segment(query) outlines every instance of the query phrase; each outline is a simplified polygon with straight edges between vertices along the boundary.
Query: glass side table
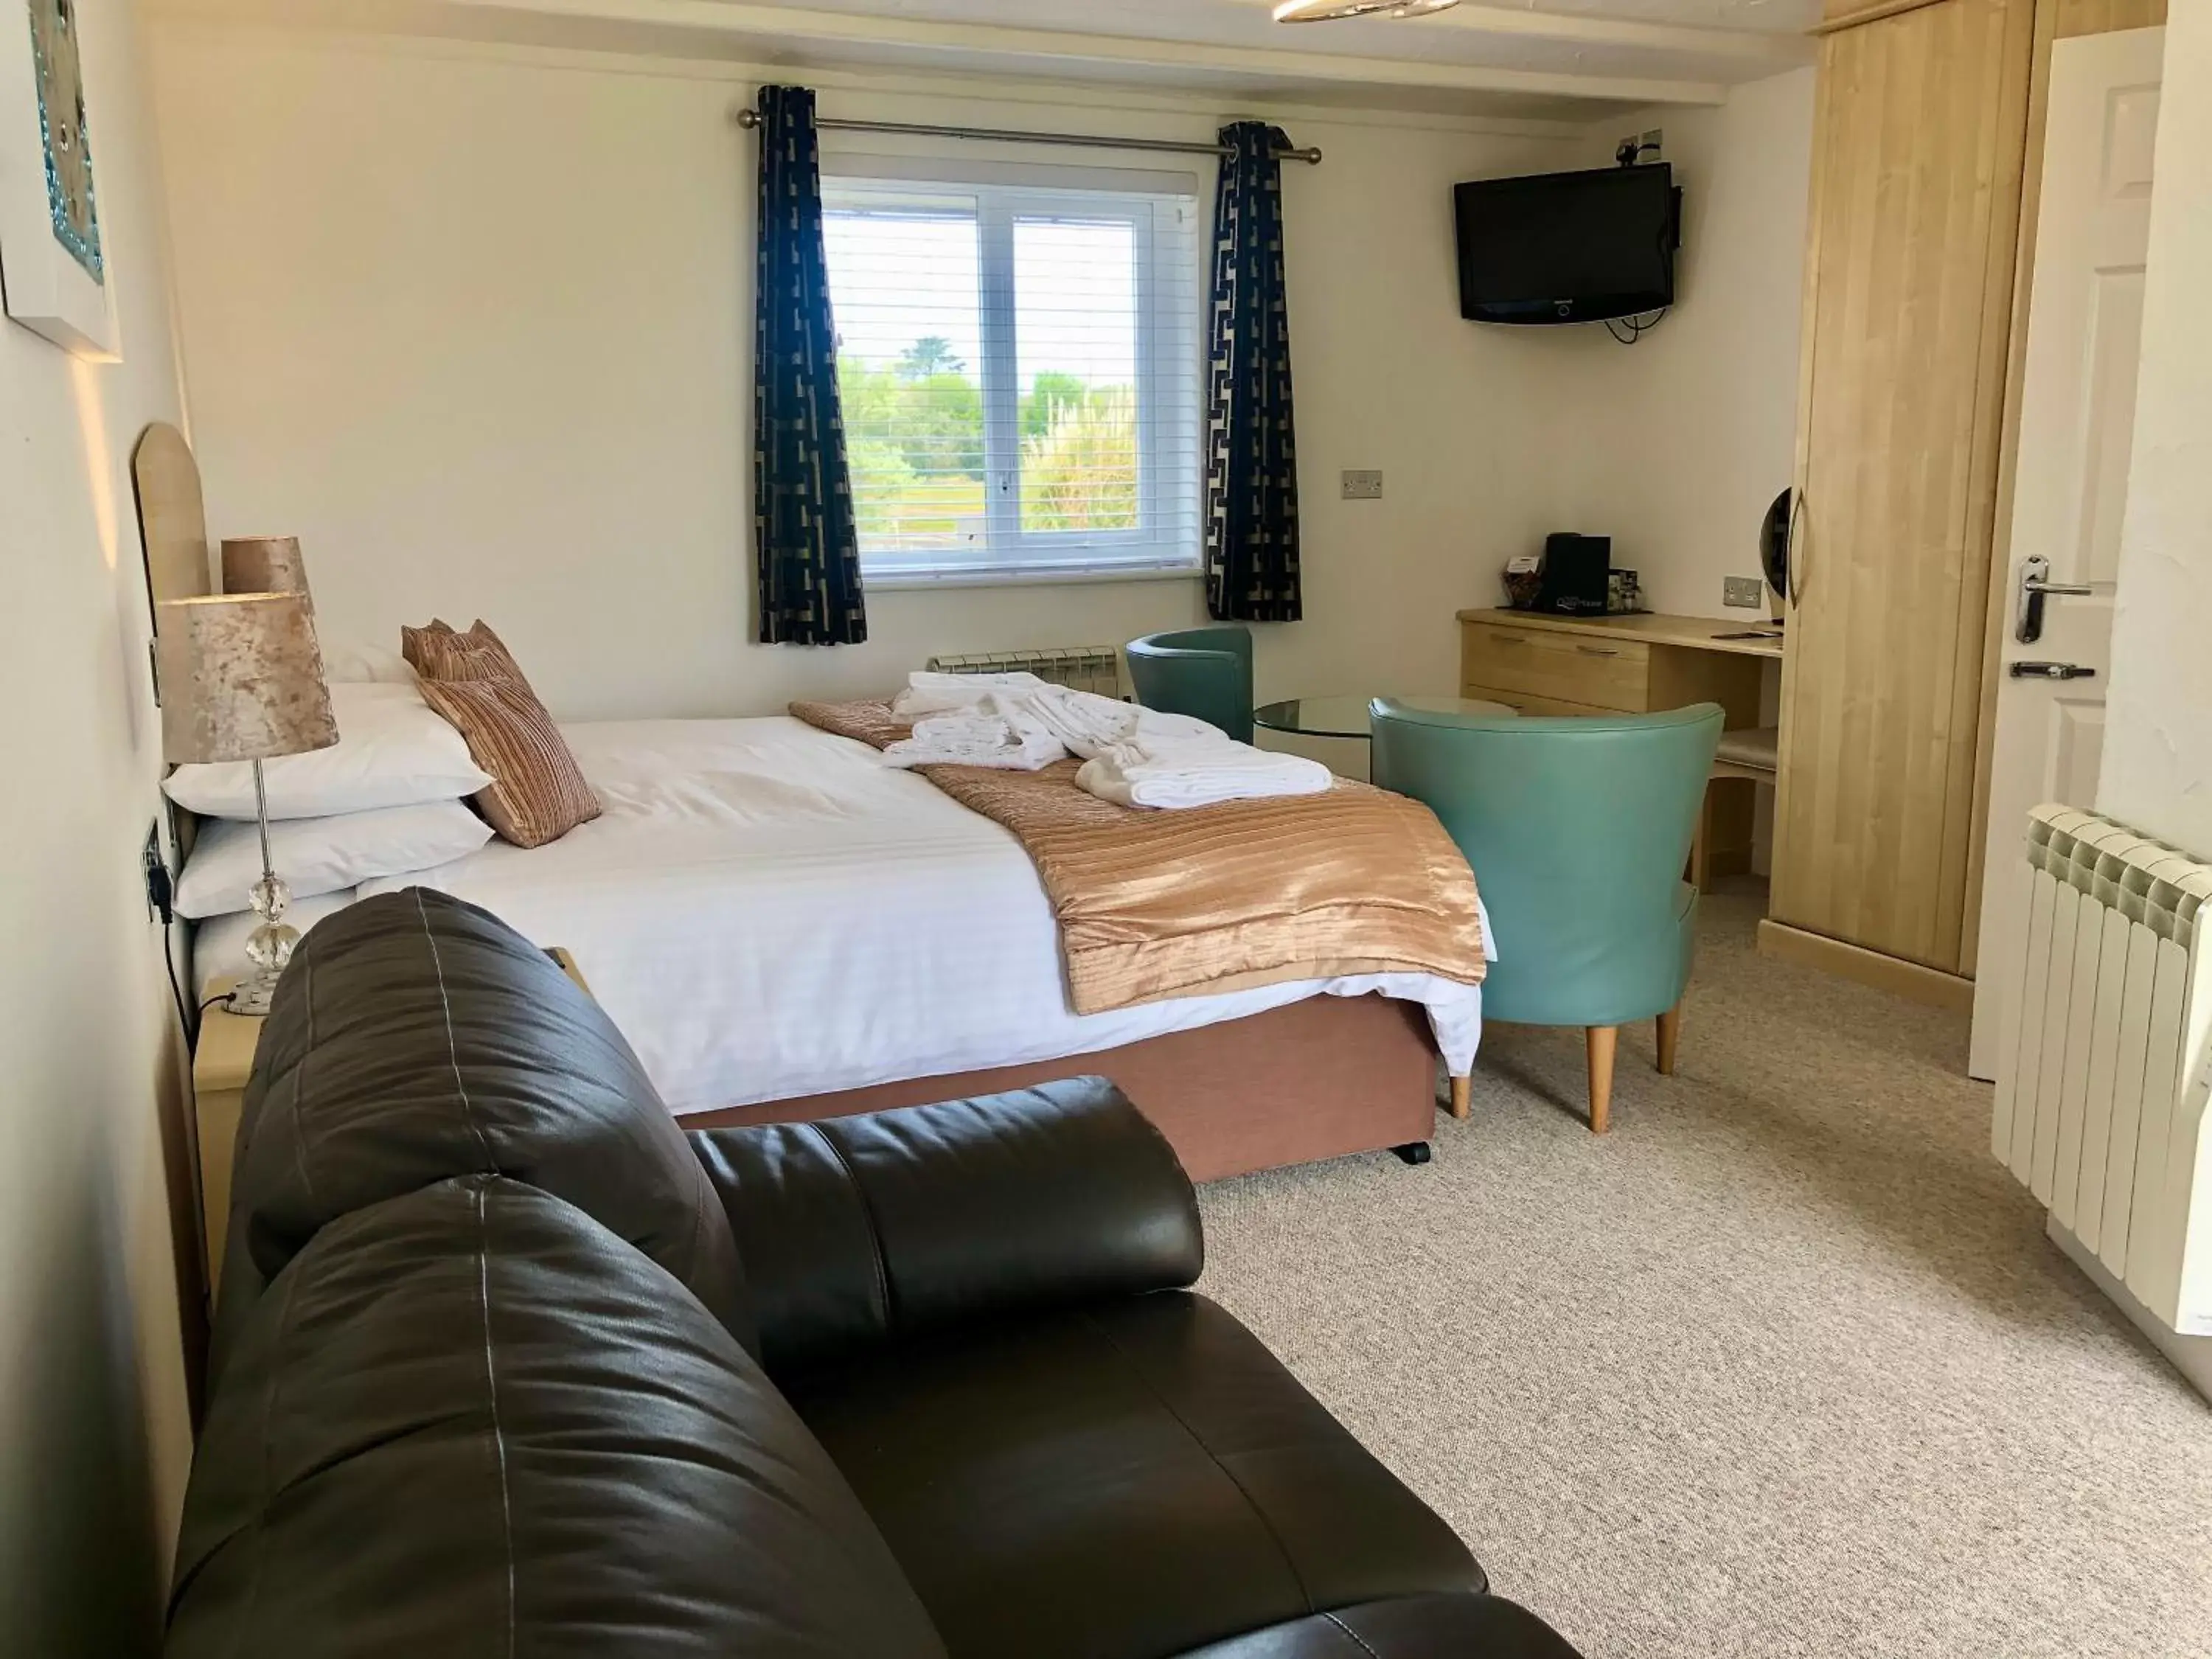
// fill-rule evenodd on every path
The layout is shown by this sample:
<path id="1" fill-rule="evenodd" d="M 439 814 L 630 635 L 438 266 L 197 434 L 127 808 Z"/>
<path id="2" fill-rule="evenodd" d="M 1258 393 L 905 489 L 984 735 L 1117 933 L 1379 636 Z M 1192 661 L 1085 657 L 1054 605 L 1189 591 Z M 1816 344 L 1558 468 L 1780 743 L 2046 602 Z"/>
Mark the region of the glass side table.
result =
<path id="1" fill-rule="evenodd" d="M 1255 726 L 1280 732 L 1367 740 L 1370 738 L 1370 696 L 1347 695 L 1289 699 L 1255 708 L 1254 717 Z M 1516 717 L 1516 710 L 1500 702 L 1452 697 L 1407 697 L 1396 699 L 1407 707 L 1420 711 L 1507 718 Z"/>

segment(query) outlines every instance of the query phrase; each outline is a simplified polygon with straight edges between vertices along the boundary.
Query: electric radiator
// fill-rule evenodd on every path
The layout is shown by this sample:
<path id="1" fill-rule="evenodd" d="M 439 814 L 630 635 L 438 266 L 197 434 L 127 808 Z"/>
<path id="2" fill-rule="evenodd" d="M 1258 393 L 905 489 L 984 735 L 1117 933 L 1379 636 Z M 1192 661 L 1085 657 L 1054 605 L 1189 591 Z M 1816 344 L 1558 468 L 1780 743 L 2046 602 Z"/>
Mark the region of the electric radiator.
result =
<path id="1" fill-rule="evenodd" d="M 1120 652 L 1113 647 L 1098 646 L 933 657 L 927 665 L 929 672 L 957 674 L 1028 672 L 1051 683 L 1117 699 L 1121 696 Z"/>
<path id="2" fill-rule="evenodd" d="M 2208 1094 L 2206 1040 L 2211 1024 L 2212 866 L 2088 812 L 2049 805 L 2035 809 L 2010 896 L 1991 897 L 2024 907 L 2027 946 L 2004 1001 L 1992 1137 L 1995 1154 L 2069 1231 L 2157 1318 L 2181 1334 L 2212 1334 L 2212 1167 L 2203 1136 Z"/>

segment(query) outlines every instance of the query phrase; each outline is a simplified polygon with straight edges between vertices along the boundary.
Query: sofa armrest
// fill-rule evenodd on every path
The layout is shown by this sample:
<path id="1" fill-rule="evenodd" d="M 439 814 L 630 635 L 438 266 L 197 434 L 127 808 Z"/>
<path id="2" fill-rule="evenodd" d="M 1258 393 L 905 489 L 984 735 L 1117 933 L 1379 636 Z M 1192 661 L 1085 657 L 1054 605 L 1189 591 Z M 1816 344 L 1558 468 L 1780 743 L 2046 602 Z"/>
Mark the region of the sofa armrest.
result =
<path id="1" fill-rule="evenodd" d="M 1341 1608 L 1207 1646 L 1184 1656 L 1182 1659 L 1582 1659 L 1577 1650 L 1535 1615 L 1512 1601 L 1488 1595 L 1440 1594 L 1376 1601 Z"/>
<path id="2" fill-rule="evenodd" d="M 772 1373 L 826 1364 L 885 1341 L 974 1322 L 1193 1284 L 1203 1266 L 1202 1229 L 1192 1187 L 1166 1139 L 1105 1079 L 1085 1077 L 1000 1096 L 812 1122 L 695 1132 L 690 1139 L 726 1207 L 752 1286 L 765 1363 Z"/>

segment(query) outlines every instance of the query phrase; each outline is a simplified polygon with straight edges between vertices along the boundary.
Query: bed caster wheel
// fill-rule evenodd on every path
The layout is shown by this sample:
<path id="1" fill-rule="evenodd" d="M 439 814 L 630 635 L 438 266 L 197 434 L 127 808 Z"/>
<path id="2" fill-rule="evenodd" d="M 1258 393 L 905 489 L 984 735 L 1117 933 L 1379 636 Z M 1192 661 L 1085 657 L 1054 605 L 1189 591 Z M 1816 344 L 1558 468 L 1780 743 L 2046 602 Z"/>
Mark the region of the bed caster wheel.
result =
<path id="1" fill-rule="evenodd" d="M 1407 1165 L 1417 1167 L 1430 1164 L 1432 1155 L 1432 1149 L 1429 1142 L 1422 1141 L 1397 1146 L 1392 1148 L 1393 1152 Z"/>

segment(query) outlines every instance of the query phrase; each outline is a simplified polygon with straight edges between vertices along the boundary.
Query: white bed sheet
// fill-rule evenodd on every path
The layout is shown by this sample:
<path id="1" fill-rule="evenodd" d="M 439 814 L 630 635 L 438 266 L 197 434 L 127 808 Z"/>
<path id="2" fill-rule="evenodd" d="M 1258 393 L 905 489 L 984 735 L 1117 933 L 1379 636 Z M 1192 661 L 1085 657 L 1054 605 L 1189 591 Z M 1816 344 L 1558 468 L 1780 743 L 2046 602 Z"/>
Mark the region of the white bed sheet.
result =
<path id="1" fill-rule="evenodd" d="M 683 1113 L 1084 1054 L 1248 1015 L 1319 994 L 1382 994 L 1425 1005 L 1452 1072 L 1469 1070 L 1480 1031 L 1480 989 L 1424 975 L 1375 975 L 1284 985 L 1079 1017 L 1067 1009 L 1055 921 L 1031 861 L 1012 835 L 856 742 L 781 718 L 583 724 L 562 730 L 607 811 L 553 845 L 526 851 L 500 842 L 435 871 L 362 884 L 362 898 L 422 884 L 484 906 L 539 945 L 567 946 L 672 1109 Z"/>

